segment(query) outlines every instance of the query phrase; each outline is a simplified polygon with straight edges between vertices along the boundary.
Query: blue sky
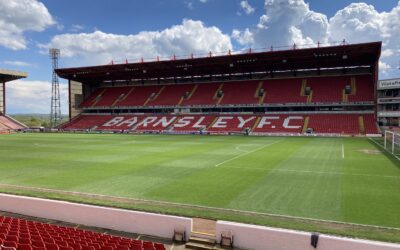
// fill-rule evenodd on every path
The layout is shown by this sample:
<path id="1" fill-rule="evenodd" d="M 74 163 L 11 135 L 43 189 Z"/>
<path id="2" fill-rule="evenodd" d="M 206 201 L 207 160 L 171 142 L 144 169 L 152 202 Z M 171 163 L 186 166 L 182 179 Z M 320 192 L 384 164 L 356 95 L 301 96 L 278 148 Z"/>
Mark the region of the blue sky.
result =
<path id="1" fill-rule="evenodd" d="M 152 58 L 158 56 L 167 57 L 174 55 L 202 54 L 211 51 L 239 50 L 251 47 L 256 48 L 295 44 L 314 44 L 319 41 L 328 42 L 338 41 L 345 38 L 351 43 L 382 40 L 384 44 L 381 65 L 380 78 L 400 77 L 399 65 L 400 55 L 400 27 L 400 6 L 398 0 L 365 0 L 361 3 L 348 0 L 186 0 L 148 0 L 144 1 L 122 0 L 111 1 L 101 0 L 70 0 L 66 1 L 54 0 L 0 0 L 0 7 L 3 13 L 15 13 L 0 17 L 0 36 L 5 38 L 0 40 L 0 68 L 14 69 L 29 72 L 29 78 L 9 84 L 7 99 L 8 105 L 8 113 L 48 113 L 49 88 L 51 77 L 51 63 L 46 52 L 49 47 L 60 47 L 62 56 L 60 63 L 61 67 L 105 64 L 112 60 L 136 60 L 141 57 Z M 63 95 L 63 112 L 66 112 L 66 95 L 65 80 L 61 80 Z"/>

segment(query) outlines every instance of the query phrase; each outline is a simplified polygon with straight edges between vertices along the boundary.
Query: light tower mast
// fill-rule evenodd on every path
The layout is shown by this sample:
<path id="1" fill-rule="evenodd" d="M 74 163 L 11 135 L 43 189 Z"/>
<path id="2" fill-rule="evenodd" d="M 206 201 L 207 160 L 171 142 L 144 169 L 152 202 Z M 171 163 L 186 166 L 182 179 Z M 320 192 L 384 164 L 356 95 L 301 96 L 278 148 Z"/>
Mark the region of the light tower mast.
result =
<path id="1" fill-rule="evenodd" d="M 55 48 L 50 48 L 49 51 L 50 58 L 52 59 L 52 88 L 51 105 L 50 124 L 51 128 L 54 128 L 60 124 L 61 118 L 61 109 L 60 98 L 59 81 L 58 77 L 55 71 L 58 67 L 58 61 L 60 54 L 60 50 Z"/>

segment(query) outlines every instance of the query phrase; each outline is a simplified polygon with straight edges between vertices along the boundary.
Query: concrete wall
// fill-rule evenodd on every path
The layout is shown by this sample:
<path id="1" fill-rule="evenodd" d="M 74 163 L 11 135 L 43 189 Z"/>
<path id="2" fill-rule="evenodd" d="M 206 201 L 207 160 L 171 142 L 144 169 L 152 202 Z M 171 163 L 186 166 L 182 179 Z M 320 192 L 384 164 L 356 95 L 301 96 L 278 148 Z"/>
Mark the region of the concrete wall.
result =
<path id="1" fill-rule="evenodd" d="M 255 250 L 313 250 L 314 248 L 310 245 L 311 239 L 311 233 L 265 227 L 222 221 L 217 221 L 217 239 L 219 243 L 221 239 L 221 233 L 224 231 L 231 231 L 234 236 L 234 246 L 239 248 Z M 320 250 L 400 250 L 400 245 L 380 242 L 337 237 L 324 235 L 320 235 L 317 249 Z"/>
<path id="2" fill-rule="evenodd" d="M 69 83 L 69 105 L 70 119 L 78 115 L 82 112 L 82 109 L 78 107 L 83 100 L 83 90 L 82 83 L 75 81 L 70 80 Z"/>
<path id="3" fill-rule="evenodd" d="M 87 205 L 28 197 L 0 194 L 0 211 L 10 212 L 37 217 L 57 220 L 84 225 L 110 229 L 147 235 L 151 235 L 166 238 L 173 238 L 174 228 L 184 228 L 189 238 L 192 226 L 192 220 L 187 218 L 140 212 L 118 209 Z"/>

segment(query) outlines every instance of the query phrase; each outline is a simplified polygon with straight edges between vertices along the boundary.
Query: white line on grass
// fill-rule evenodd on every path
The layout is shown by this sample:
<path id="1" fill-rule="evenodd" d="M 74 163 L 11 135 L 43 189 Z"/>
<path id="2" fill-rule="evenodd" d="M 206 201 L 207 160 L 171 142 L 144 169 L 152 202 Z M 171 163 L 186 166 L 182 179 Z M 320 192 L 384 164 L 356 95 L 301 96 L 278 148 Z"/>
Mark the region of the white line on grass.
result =
<path id="1" fill-rule="evenodd" d="M 342 152 L 342 159 L 346 158 L 345 157 L 344 149 L 344 145 L 342 142 L 342 148 L 341 146 Z"/>
<path id="2" fill-rule="evenodd" d="M 397 156 L 393 154 L 388 150 L 381 145 L 371 138 L 367 138 L 370 140 L 380 147 L 386 151 L 390 154 L 393 155 L 396 159 L 400 160 L 400 158 Z"/>
<path id="3" fill-rule="evenodd" d="M 255 152 L 264 148 L 275 144 L 283 140 L 278 140 L 280 141 L 276 141 L 272 143 L 264 145 L 258 148 L 251 151 L 248 151 L 238 155 L 226 160 L 215 165 L 216 167 L 228 162 L 236 159 L 241 157 Z"/>
<path id="4" fill-rule="evenodd" d="M 353 176 L 359 176 L 372 177 L 391 178 L 400 178 L 400 176 L 390 175 L 378 175 L 372 174 L 352 173 L 333 172 L 325 171 L 314 171 L 306 170 L 286 169 L 273 169 L 269 171 L 272 172 L 291 172 L 295 173 L 314 174 L 333 175 Z M 269 169 L 257 167 L 249 167 L 245 169 L 252 170 L 267 170 Z M 243 169 L 243 167 L 240 167 L 230 166 L 226 168 L 230 168 Z"/>
<path id="5" fill-rule="evenodd" d="M 273 169 L 272 172 L 288 172 L 307 173 L 316 174 L 339 175 L 358 176 L 374 177 L 393 178 L 400 178 L 400 176 L 384 175 L 365 174 L 357 173 L 345 173 L 337 172 L 319 171 L 312 171 L 302 170 L 284 169 Z"/>
<path id="6" fill-rule="evenodd" d="M 248 151 L 241 149 L 240 146 L 236 146 L 235 149 L 238 151 L 242 152 L 247 153 Z"/>

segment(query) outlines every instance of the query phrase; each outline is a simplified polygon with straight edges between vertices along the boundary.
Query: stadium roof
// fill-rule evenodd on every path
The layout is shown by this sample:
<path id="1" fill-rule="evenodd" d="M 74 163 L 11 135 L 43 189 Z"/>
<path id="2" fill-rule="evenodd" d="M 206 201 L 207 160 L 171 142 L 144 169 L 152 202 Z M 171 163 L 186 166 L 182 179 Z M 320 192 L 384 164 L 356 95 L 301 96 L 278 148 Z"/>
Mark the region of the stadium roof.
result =
<path id="1" fill-rule="evenodd" d="M 257 72 L 274 72 L 279 71 L 333 68 L 353 67 L 372 66 L 376 65 L 379 59 L 381 51 L 381 42 L 370 42 L 372 43 L 355 44 L 302 49 L 297 49 L 251 53 L 235 54 L 222 56 L 182 59 L 162 61 L 116 64 L 86 67 L 57 69 L 56 71 L 59 76 L 66 79 L 87 83 L 102 81 L 110 81 L 148 79 L 200 76 L 227 74 L 235 74 Z"/>
<path id="2" fill-rule="evenodd" d="M 0 82 L 6 82 L 15 80 L 23 78 L 26 78 L 28 75 L 28 73 L 24 72 L 16 71 L 12 70 L 0 69 Z"/>

